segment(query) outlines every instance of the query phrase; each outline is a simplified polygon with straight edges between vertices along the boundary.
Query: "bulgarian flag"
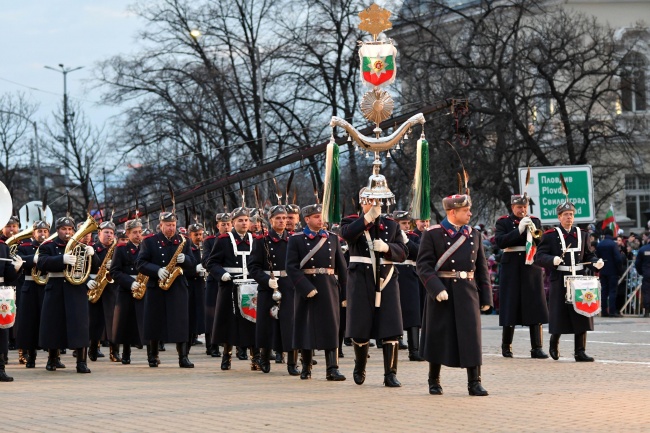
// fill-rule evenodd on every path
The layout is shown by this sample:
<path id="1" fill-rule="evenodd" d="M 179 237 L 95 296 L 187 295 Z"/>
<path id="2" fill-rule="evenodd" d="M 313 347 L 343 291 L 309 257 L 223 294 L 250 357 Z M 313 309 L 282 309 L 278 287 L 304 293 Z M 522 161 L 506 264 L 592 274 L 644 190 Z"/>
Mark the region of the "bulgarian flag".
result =
<path id="1" fill-rule="evenodd" d="M 359 50 L 361 69 L 361 77 L 363 81 L 369 85 L 377 87 L 390 84 L 395 80 L 396 72 L 395 60 L 397 52 L 395 46 L 391 43 L 384 43 L 380 44 L 374 43 L 364 43 Z"/>
<path id="2" fill-rule="evenodd" d="M 601 229 L 605 229 L 605 228 L 609 227 L 615 235 L 617 235 L 619 228 L 618 224 L 617 224 L 615 219 L 613 205 L 610 205 L 610 207 L 603 221 Z"/>

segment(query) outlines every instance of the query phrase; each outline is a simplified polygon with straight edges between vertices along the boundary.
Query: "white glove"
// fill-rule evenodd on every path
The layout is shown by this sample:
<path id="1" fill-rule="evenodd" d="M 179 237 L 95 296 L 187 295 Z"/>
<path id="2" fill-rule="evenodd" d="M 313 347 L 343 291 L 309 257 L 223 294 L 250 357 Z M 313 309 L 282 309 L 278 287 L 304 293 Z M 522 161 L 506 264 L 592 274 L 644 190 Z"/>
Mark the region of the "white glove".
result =
<path id="1" fill-rule="evenodd" d="M 409 239 L 405 231 L 403 230 L 401 230 L 402 240 L 404 244 L 407 244 L 409 241 Z"/>
<path id="2" fill-rule="evenodd" d="M 529 217 L 525 217 L 521 219 L 521 220 L 518 227 L 519 232 L 522 233 L 526 230 L 527 226 L 532 223 L 532 219 Z"/>
<path id="3" fill-rule="evenodd" d="M 168 270 L 164 268 L 160 268 L 157 273 L 159 280 L 164 280 L 169 277 L 170 274 Z"/>
<path id="4" fill-rule="evenodd" d="M 177 263 L 184 263 L 185 259 L 185 255 L 183 253 L 179 253 L 177 257 Z"/>
<path id="5" fill-rule="evenodd" d="M 24 262 L 24 260 L 19 256 L 17 255 L 14 257 L 13 264 L 16 271 L 17 273 L 20 268 L 21 268 Z"/>
<path id="6" fill-rule="evenodd" d="M 131 290 L 134 291 L 140 288 L 140 283 L 139 283 L 136 281 L 134 281 L 131 286 Z"/>
<path id="7" fill-rule="evenodd" d="M 370 208 L 368 212 L 364 215 L 364 218 L 367 223 L 373 223 L 376 218 L 380 216 L 381 212 L 381 206 L 379 205 L 375 205 Z"/>
<path id="8" fill-rule="evenodd" d="M 107 265 L 106 263 L 106 267 L 110 269 L 110 268 L 112 264 L 112 260 L 108 260 Z"/>
<path id="9" fill-rule="evenodd" d="M 221 281 L 225 282 L 230 281 L 232 280 L 232 276 L 227 272 L 223 274 L 221 278 Z"/>
<path id="10" fill-rule="evenodd" d="M 488 305 L 484 305 L 480 307 L 481 312 L 482 311 L 486 311 L 490 309 L 490 306 Z"/>
<path id="11" fill-rule="evenodd" d="M 561 257 L 557 256 L 556 255 L 553 259 L 553 265 L 555 266 L 559 266 L 562 262 L 563 261 Z"/>
<path id="12" fill-rule="evenodd" d="M 96 281 L 94 280 L 90 280 L 90 278 L 87 282 L 87 286 L 90 290 L 94 290 L 97 286 L 98 285 Z"/>
<path id="13" fill-rule="evenodd" d="M 341 302 L 341 306 L 344 308 L 348 307 L 347 306 L 347 300 L 344 300 Z"/>
<path id="14" fill-rule="evenodd" d="M 318 293 L 316 289 L 312 290 L 308 295 L 307 293 L 307 298 L 311 298 L 315 296 Z"/>
<path id="15" fill-rule="evenodd" d="M 77 256 L 70 254 L 64 254 L 63 256 L 63 260 L 64 264 L 69 265 L 75 265 L 77 258 Z"/>
<path id="16" fill-rule="evenodd" d="M 375 239 L 377 240 L 373 240 L 373 249 L 374 251 L 383 252 L 387 252 L 389 251 L 389 247 L 387 243 L 380 239 Z"/>
<path id="17" fill-rule="evenodd" d="M 268 285 L 269 287 L 273 289 L 277 289 L 279 287 L 278 280 L 274 278 L 273 278 L 269 280 Z"/>
<path id="18" fill-rule="evenodd" d="M 448 300 L 448 293 L 446 290 L 442 290 L 436 297 L 436 300 L 439 302 Z"/>
<path id="19" fill-rule="evenodd" d="M 33 259 L 33 263 L 36 264 L 38 261 L 39 255 L 37 254 L 35 254 Z"/>
<path id="20" fill-rule="evenodd" d="M 604 261 L 601 259 L 600 259 L 592 265 L 599 270 L 604 266 Z"/>
<path id="21" fill-rule="evenodd" d="M 89 245 L 85 246 L 86 256 L 90 257 L 94 255 L 95 252 L 93 247 Z"/>
<path id="22" fill-rule="evenodd" d="M 198 264 L 196 267 L 196 272 L 200 274 L 200 275 L 204 275 L 206 273 L 206 269 L 204 268 L 202 264 Z"/>

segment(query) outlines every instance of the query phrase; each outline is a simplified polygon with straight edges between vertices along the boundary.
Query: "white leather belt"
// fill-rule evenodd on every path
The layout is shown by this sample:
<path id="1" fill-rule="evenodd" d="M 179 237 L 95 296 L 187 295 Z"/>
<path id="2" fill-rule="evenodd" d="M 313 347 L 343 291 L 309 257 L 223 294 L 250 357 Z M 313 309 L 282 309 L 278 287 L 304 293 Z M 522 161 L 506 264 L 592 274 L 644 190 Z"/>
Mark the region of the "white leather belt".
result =
<path id="1" fill-rule="evenodd" d="M 364 263 L 372 265 L 373 263 L 371 258 L 370 257 L 358 256 L 350 256 L 350 263 Z M 397 264 L 392 261 L 381 258 L 380 260 L 380 264 L 384 265 L 389 264 Z"/>
<path id="2" fill-rule="evenodd" d="M 416 262 L 413 260 L 406 260 L 403 262 L 398 262 L 392 263 L 395 265 L 405 265 L 416 266 Z"/>
<path id="3" fill-rule="evenodd" d="M 46 275 L 50 278 L 62 278 L 64 277 L 64 273 L 62 272 L 51 272 L 47 274 Z"/>
<path id="4" fill-rule="evenodd" d="M 311 275 L 325 274 L 332 275 L 334 274 L 334 269 L 328 268 L 312 268 L 310 269 L 303 269 L 304 274 Z"/>
<path id="5" fill-rule="evenodd" d="M 0 277 L 0 283 L 4 282 L 4 277 Z"/>
<path id="6" fill-rule="evenodd" d="M 131 274 L 129 274 L 127 275 L 135 279 L 135 277 L 136 279 L 138 275 L 136 274 L 131 275 L 133 274 Z"/>
<path id="7" fill-rule="evenodd" d="M 32 281 L 34 280 L 32 276 L 30 275 L 26 275 L 25 277 L 25 281 Z"/>
<path id="8" fill-rule="evenodd" d="M 450 278 L 469 279 L 473 279 L 474 277 L 474 271 L 438 271 L 436 275 L 440 278 Z"/>
<path id="9" fill-rule="evenodd" d="M 568 266 L 560 265 L 562 266 L 558 266 L 557 269 L 558 271 L 571 272 L 571 268 L 572 267 Z M 583 268 L 585 267 L 581 264 L 578 264 L 573 268 L 577 271 L 585 269 Z"/>
<path id="10" fill-rule="evenodd" d="M 503 250 L 505 252 L 524 252 L 526 251 L 526 247 L 524 246 L 517 246 L 513 247 L 508 247 Z"/>
<path id="11" fill-rule="evenodd" d="M 273 276 L 278 277 L 287 277 L 287 272 L 283 270 L 279 271 L 273 271 Z M 264 271 L 266 275 L 271 275 L 271 271 Z"/>
<path id="12" fill-rule="evenodd" d="M 243 272 L 243 268 L 229 267 L 224 267 L 223 269 L 227 272 L 231 274 L 242 274 Z"/>

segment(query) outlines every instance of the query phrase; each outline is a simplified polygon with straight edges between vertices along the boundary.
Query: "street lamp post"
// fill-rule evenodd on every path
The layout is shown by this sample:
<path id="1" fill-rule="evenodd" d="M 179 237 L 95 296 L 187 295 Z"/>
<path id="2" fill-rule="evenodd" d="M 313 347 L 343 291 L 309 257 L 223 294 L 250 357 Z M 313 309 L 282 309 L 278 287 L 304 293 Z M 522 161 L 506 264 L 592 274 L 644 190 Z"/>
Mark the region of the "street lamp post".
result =
<path id="1" fill-rule="evenodd" d="M 68 144 L 70 137 L 69 131 L 68 116 L 68 109 L 67 86 L 67 74 L 78 70 L 84 67 L 82 66 L 72 68 L 68 68 L 64 67 L 64 64 L 59 64 L 59 69 L 53 67 L 47 66 L 43 66 L 46 68 L 63 74 L 63 114 L 64 136 L 65 160 L 65 173 L 66 183 L 69 179 Z"/>
<path id="2" fill-rule="evenodd" d="M 0 110 L 0 113 L 3 113 L 16 116 L 21 118 L 28 122 L 32 125 L 34 132 L 34 145 L 36 149 L 36 156 L 37 162 L 36 166 L 37 170 L 37 181 L 38 197 L 42 197 L 41 190 L 41 178 L 40 155 L 40 148 L 38 140 L 38 134 L 37 123 L 26 116 L 22 114 L 15 112 L 10 111 Z"/>

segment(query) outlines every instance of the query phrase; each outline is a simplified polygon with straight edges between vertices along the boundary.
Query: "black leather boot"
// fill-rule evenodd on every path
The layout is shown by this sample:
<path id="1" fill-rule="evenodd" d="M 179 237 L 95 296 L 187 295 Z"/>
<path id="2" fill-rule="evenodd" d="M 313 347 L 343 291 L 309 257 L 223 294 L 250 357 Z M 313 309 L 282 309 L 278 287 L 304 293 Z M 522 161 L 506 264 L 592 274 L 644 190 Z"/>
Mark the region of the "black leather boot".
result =
<path id="1" fill-rule="evenodd" d="M 312 361 L 313 354 L 312 350 L 301 350 L 301 354 L 302 370 L 300 375 L 300 379 L 303 380 L 311 379 L 311 375 Z"/>
<path id="2" fill-rule="evenodd" d="M 362 385 L 365 381 L 366 375 L 366 368 L 368 356 L 369 348 L 368 342 L 362 343 L 358 343 L 352 340 L 354 349 L 355 359 L 355 364 L 353 372 L 353 378 L 354 382 L 358 385 Z"/>
<path id="3" fill-rule="evenodd" d="M 57 349 L 49 349 L 48 352 L 48 359 L 46 365 L 46 370 L 49 371 L 55 371 L 57 367 L 57 363 L 58 351 Z"/>
<path id="4" fill-rule="evenodd" d="M 194 364 L 189 361 L 188 356 L 188 342 L 177 342 L 176 346 L 180 368 L 194 368 Z"/>
<path id="5" fill-rule="evenodd" d="M 205 343 L 206 355 L 211 356 L 213 351 L 210 336 L 211 338 L 211 334 L 207 333 L 205 335 Z"/>
<path id="6" fill-rule="evenodd" d="M 467 368 L 468 386 L 469 395 L 474 396 L 487 396 L 488 392 L 481 386 L 480 366 Z"/>
<path id="7" fill-rule="evenodd" d="M 586 343 L 586 332 L 582 333 L 576 334 L 574 335 L 575 340 L 574 344 L 575 350 L 574 357 L 576 362 L 594 362 L 594 358 L 589 356 L 585 353 Z"/>
<path id="8" fill-rule="evenodd" d="M 543 330 L 541 324 L 529 326 L 531 346 L 531 358 L 538 359 L 547 359 L 548 355 L 542 350 L 543 344 L 542 334 Z"/>
<path id="9" fill-rule="evenodd" d="M 166 351 L 165 343 L 163 341 L 159 341 L 158 343 L 159 347 L 158 350 L 161 351 Z"/>
<path id="10" fill-rule="evenodd" d="M 31 349 L 27 351 L 27 355 L 26 364 L 25 363 L 26 368 L 35 368 L 35 364 L 37 355 L 37 351 L 33 349 Z"/>
<path id="11" fill-rule="evenodd" d="M 110 361 L 113 362 L 121 362 L 122 360 L 119 353 L 119 344 L 110 343 Z"/>
<path id="12" fill-rule="evenodd" d="M 221 357 L 222 355 L 219 348 L 219 345 L 212 345 L 211 353 L 211 357 Z"/>
<path id="13" fill-rule="evenodd" d="M 251 371 L 260 371 L 262 370 L 261 365 L 261 359 L 260 350 L 259 348 L 251 347 L 249 350 L 250 354 L 251 366 L 250 364 Z"/>
<path id="14" fill-rule="evenodd" d="M 77 373 L 91 373 L 91 371 L 87 365 L 88 351 L 88 347 L 77 348 L 77 356 L 76 369 Z"/>
<path id="15" fill-rule="evenodd" d="M 237 346 L 236 349 L 236 357 L 240 360 L 248 360 L 248 357 L 246 353 L 246 348 Z"/>
<path id="16" fill-rule="evenodd" d="M 561 334 L 551 334 L 549 346 L 549 353 L 552 359 L 557 360 L 559 359 L 560 354 L 559 349 L 559 345 Z"/>
<path id="17" fill-rule="evenodd" d="M 285 362 L 283 352 L 281 351 L 276 351 L 275 354 L 275 363 L 277 364 L 281 364 Z"/>
<path id="18" fill-rule="evenodd" d="M 399 344 L 399 350 L 406 350 L 408 349 L 408 345 L 403 343 L 403 338 L 401 335 L 398 340 Z"/>
<path id="19" fill-rule="evenodd" d="M 131 348 L 130 344 L 124 344 L 123 347 L 123 351 L 122 355 L 121 362 L 123 365 L 127 365 L 131 363 Z"/>
<path id="20" fill-rule="evenodd" d="M 224 344 L 224 348 L 222 360 L 221 365 L 221 370 L 230 370 L 231 368 L 232 350 L 232 345 Z"/>
<path id="21" fill-rule="evenodd" d="M 515 329 L 514 326 L 504 326 L 502 333 L 502 346 L 501 344 L 502 352 L 502 356 L 505 357 L 512 358 L 513 356 L 512 347 L 512 343 Z"/>
<path id="22" fill-rule="evenodd" d="M 396 375 L 397 369 L 398 353 L 399 349 L 397 340 L 391 341 L 382 341 L 382 345 L 384 365 L 384 385 L 388 387 L 401 387 L 401 383 L 397 379 Z"/>
<path id="23" fill-rule="evenodd" d="M 14 381 L 13 377 L 11 377 L 6 374 L 5 367 L 5 362 L 3 358 L 4 357 L 1 357 L 0 362 L 0 382 L 10 382 Z"/>
<path id="24" fill-rule="evenodd" d="M 326 366 L 326 379 L 329 381 L 345 381 L 346 377 L 339 372 L 338 367 L 338 348 L 334 349 L 325 350 Z"/>
<path id="25" fill-rule="evenodd" d="M 379 349 L 383 348 L 382 347 L 382 343 L 381 339 L 377 339 L 375 340 L 376 342 L 376 347 Z M 371 345 L 370 347 L 372 347 Z"/>
<path id="26" fill-rule="evenodd" d="M 56 364 L 56 368 L 59 369 L 63 369 L 67 367 L 61 362 L 60 354 L 63 352 L 58 350 L 57 351 Z"/>
<path id="27" fill-rule="evenodd" d="M 92 340 L 90 342 L 88 353 L 88 357 L 91 361 L 95 362 L 99 356 L 99 350 L 98 345 L 99 347 L 99 341 L 93 340 Z"/>
<path id="28" fill-rule="evenodd" d="M 148 365 L 153 368 L 158 367 L 160 363 L 159 356 L 159 342 L 156 340 L 151 340 L 147 346 L 148 354 Z"/>
<path id="29" fill-rule="evenodd" d="M 24 355 L 23 349 L 18 348 L 18 356 L 19 364 L 23 365 L 26 364 L 26 359 Z"/>
<path id="30" fill-rule="evenodd" d="M 288 373 L 292 376 L 296 376 L 300 375 L 300 370 L 298 370 L 296 366 L 297 364 L 298 355 L 298 351 L 297 350 L 294 350 L 287 352 L 287 367 Z"/>
<path id="31" fill-rule="evenodd" d="M 429 363 L 429 375 L 428 379 L 429 389 L 429 393 L 432 395 L 443 395 L 443 390 L 440 384 L 440 380 L 441 364 Z"/>
<path id="32" fill-rule="evenodd" d="M 270 363 L 271 355 L 271 350 L 262 348 L 263 349 L 259 349 L 259 353 L 260 358 L 259 365 L 260 368 L 263 373 L 269 373 L 271 370 L 271 361 Z"/>
<path id="33" fill-rule="evenodd" d="M 407 330 L 407 339 L 409 355 L 409 361 L 425 361 L 425 359 L 420 356 L 419 351 L 419 327 L 412 327 Z"/>

